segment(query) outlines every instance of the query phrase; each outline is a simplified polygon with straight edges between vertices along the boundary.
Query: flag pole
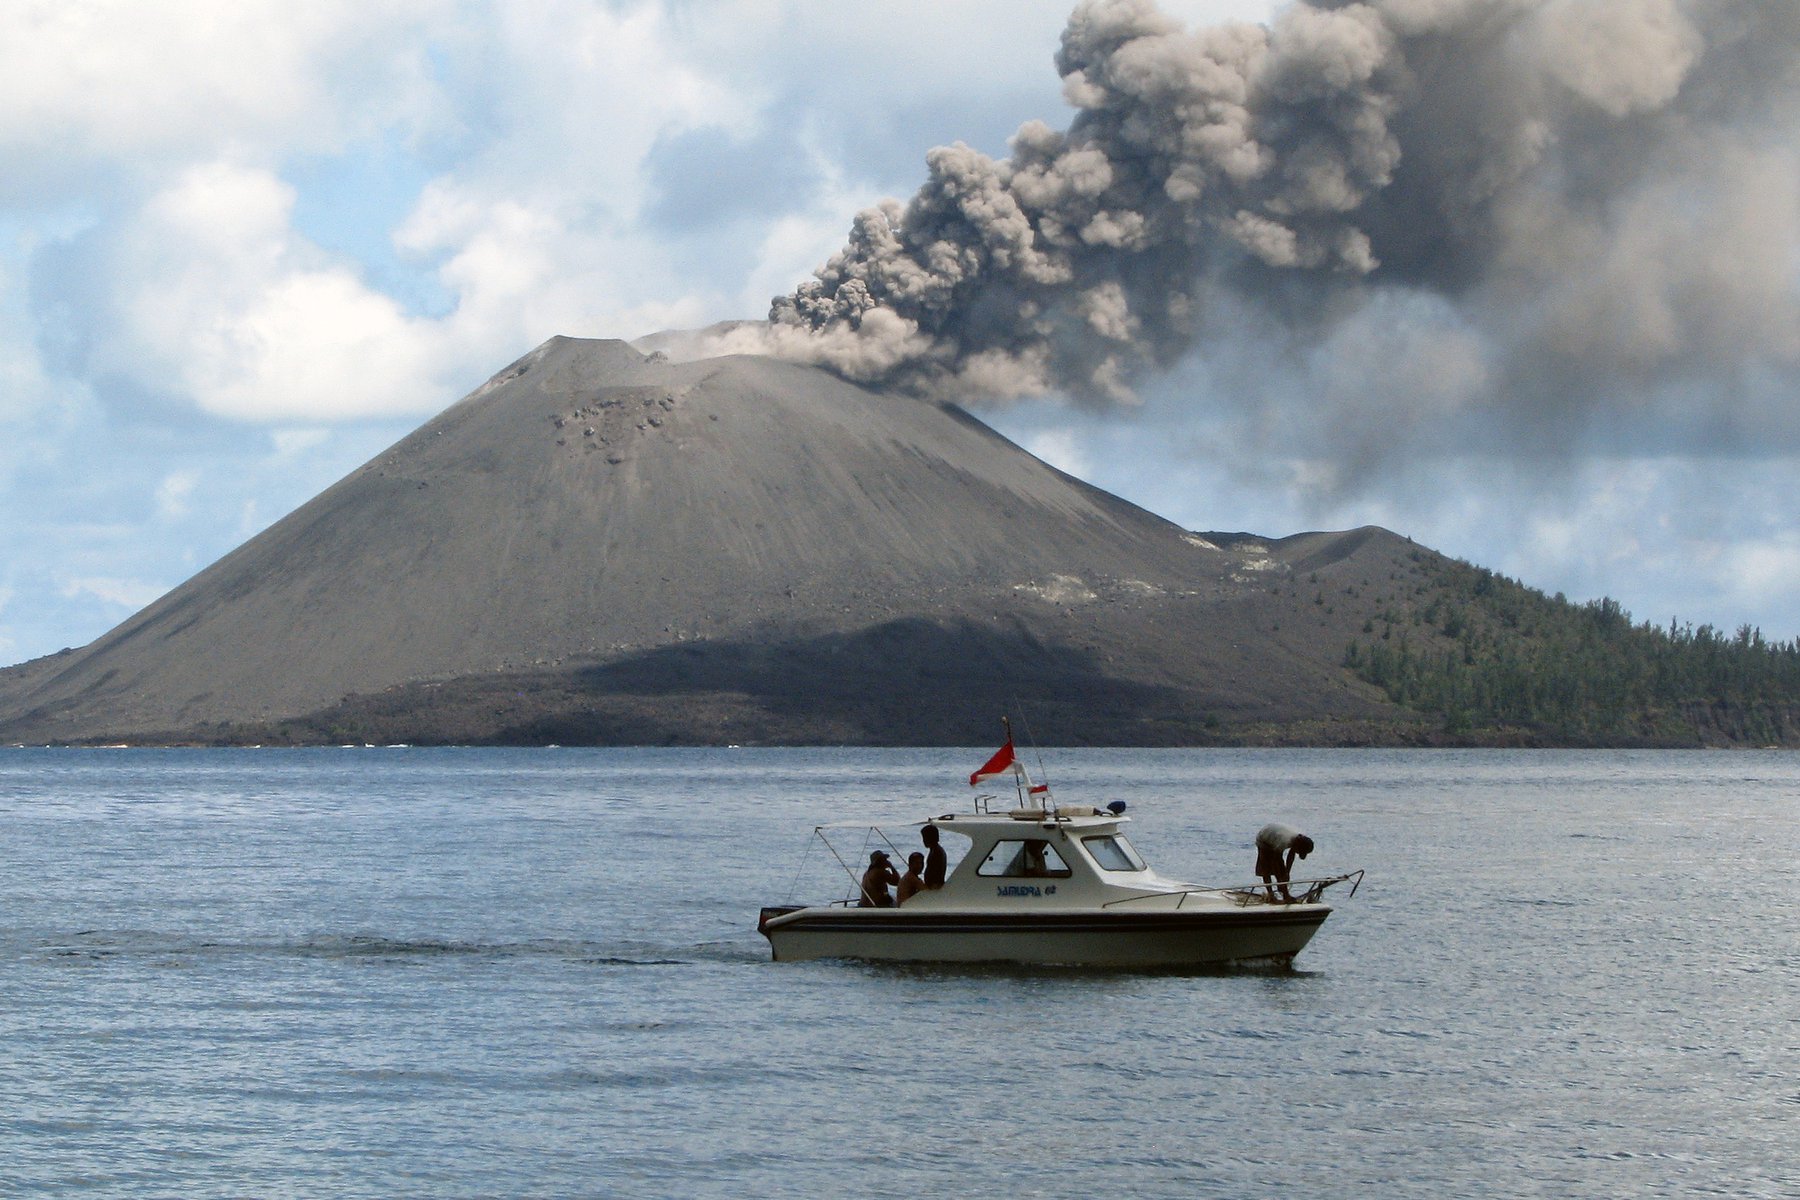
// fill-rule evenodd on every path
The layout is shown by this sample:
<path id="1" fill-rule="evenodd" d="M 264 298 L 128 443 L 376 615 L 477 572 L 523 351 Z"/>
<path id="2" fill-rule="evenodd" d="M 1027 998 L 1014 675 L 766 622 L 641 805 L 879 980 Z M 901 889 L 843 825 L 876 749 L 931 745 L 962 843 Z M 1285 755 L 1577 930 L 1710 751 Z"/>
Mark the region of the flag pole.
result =
<path id="1" fill-rule="evenodd" d="M 1003 715 L 1002 719 L 1006 746 L 1014 747 L 1013 773 L 1018 804 L 1021 809 L 1028 808 L 1026 788 L 1030 782 L 1023 765 L 1018 759 L 1009 715 Z"/>

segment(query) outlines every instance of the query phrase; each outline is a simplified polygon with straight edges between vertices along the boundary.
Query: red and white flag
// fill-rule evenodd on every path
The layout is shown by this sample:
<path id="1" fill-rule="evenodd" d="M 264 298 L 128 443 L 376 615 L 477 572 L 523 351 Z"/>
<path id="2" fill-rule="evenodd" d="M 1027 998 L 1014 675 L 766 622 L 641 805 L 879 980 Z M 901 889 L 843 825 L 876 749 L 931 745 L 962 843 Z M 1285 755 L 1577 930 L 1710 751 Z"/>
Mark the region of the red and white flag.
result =
<path id="1" fill-rule="evenodd" d="M 977 786 L 986 781 L 1007 774 L 1022 775 L 1022 768 L 1016 758 L 1013 742 L 1009 735 L 1007 742 L 981 767 L 970 776 L 970 786 Z"/>
<path id="2" fill-rule="evenodd" d="M 1006 774 L 1011 774 L 1026 783 L 1028 793 L 1034 795 L 1046 793 L 1049 785 L 1041 784 L 1031 784 L 1022 764 L 1017 761 L 1013 742 L 1009 735 L 1008 741 L 980 768 L 970 776 L 970 785 L 974 786 Z"/>

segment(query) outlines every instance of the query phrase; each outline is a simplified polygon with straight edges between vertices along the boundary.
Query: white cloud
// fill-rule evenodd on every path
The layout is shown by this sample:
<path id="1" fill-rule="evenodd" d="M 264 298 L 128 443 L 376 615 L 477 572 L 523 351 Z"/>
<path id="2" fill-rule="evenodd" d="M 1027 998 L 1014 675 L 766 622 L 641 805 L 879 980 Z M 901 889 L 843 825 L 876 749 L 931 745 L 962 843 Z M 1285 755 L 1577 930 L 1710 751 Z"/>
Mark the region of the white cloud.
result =
<path id="1" fill-rule="evenodd" d="M 268 525 L 272 523 L 264 514 L 260 505 L 256 499 L 251 498 L 243 501 L 237 514 L 235 537 L 239 539 L 246 539 L 260 532 Z"/>
<path id="2" fill-rule="evenodd" d="M 400 249 L 417 259 L 438 261 L 437 280 L 458 299 L 451 326 L 457 343 L 520 351 L 557 332 L 626 337 L 707 318 L 720 299 L 716 277 L 684 275 L 639 223 L 649 192 L 643 164 L 661 137 L 700 127 L 745 129 L 754 105 L 685 58 L 675 21 L 655 5 L 640 4 L 617 10 L 565 0 L 549 6 L 499 8 L 478 62 L 513 64 L 496 96 L 489 134 L 475 154 L 432 181 L 395 236 Z"/>
<path id="3" fill-rule="evenodd" d="M 1736 583 L 1734 590 L 1751 603 L 1766 603 L 1771 597 L 1792 595 L 1800 591 L 1800 538 L 1789 532 L 1778 537 L 1740 543 L 1730 547 L 1726 555 L 1730 578 Z"/>
<path id="4" fill-rule="evenodd" d="M 767 223 L 742 286 L 726 315 L 756 318 L 766 317 L 772 297 L 790 292 L 797 283 L 841 248 L 853 214 L 878 198 L 845 177 L 843 166 L 830 160 L 821 149 L 808 146 L 819 181 L 809 195 L 796 198 L 795 210 Z"/>
<path id="5" fill-rule="evenodd" d="M 826 102 L 856 105 L 858 92 L 885 97 L 897 106 L 941 96 L 968 110 L 972 121 L 996 92 L 1023 87 L 1057 98 L 1061 88 L 1050 62 L 1074 2 L 1046 3 L 1042 0 L 912 0 L 905 4 L 846 4 L 829 0 L 713 0 L 676 23 L 684 44 L 715 69 L 760 79 L 764 87 L 784 78 L 815 80 Z M 1265 22 L 1283 0 L 1159 0 L 1159 8 L 1192 26 L 1231 21 Z"/>
<path id="6" fill-rule="evenodd" d="M 436 37 L 451 62 L 445 74 L 480 72 L 462 94 L 416 108 L 459 110 L 471 151 L 429 183 L 392 237 L 397 252 L 430 273 L 452 305 L 445 315 L 417 315 L 371 281 L 362 264 L 326 251 L 295 229 L 296 187 L 283 179 L 278 160 L 311 143 L 281 130 L 274 116 L 234 152 L 193 159 L 83 235 L 95 262 L 84 294 L 70 306 L 89 325 L 92 375 L 118 377 L 231 419 L 328 421 L 429 412 L 449 402 L 504 361 L 557 332 L 624 337 L 728 316 L 742 288 L 711 275 L 686 274 L 638 223 L 647 193 L 643 164 L 660 136 L 700 126 L 735 128 L 751 118 L 745 101 L 684 60 L 672 20 L 653 4 L 613 8 L 565 0 L 548 7 L 479 9 L 462 28 L 435 27 L 436 5 L 409 8 L 420 38 Z M 354 87 L 326 96 L 308 57 L 360 25 L 346 15 L 337 27 L 316 14 L 283 57 L 259 102 L 230 94 L 258 111 L 283 112 L 296 94 L 318 102 L 323 124 L 348 129 L 361 96 Z M 77 111 L 66 118 L 119 150 L 143 132 L 122 117 Z M 743 268 L 792 283 L 813 262 L 772 265 L 750 252 Z M 222 54 L 235 26 L 199 40 Z M 186 28 L 167 35 L 195 54 Z"/>
<path id="7" fill-rule="evenodd" d="M 1037 433 L 1025 440 L 1023 447 L 1038 458 L 1069 474 L 1084 478 L 1092 472 L 1093 464 L 1075 431 L 1067 428 L 1050 428 Z"/>
<path id="8" fill-rule="evenodd" d="M 342 146 L 345 140 L 398 116 L 422 117 L 428 106 L 427 70 L 417 30 L 456 16 L 450 0 L 312 0 L 302 5 L 273 0 L 144 4 L 133 0 L 18 0 L 0 7 L 0 154 L 9 164 L 0 193 L 39 202 L 81 195 L 95 172 L 133 172 L 230 148 L 317 152 Z"/>
<path id="9" fill-rule="evenodd" d="M 9 259 L 18 255 L 18 248 L 0 245 L 0 498 L 22 474 L 53 469 L 91 401 L 84 385 L 55 374 L 47 368 L 35 339 L 35 332 L 22 272 Z M 16 525 L 23 517 L 9 513 Z"/>
<path id="10" fill-rule="evenodd" d="M 174 389 L 208 413 L 235 418 L 320 420 L 400 412 L 420 413 L 442 403 L 443 334 L 430 322 L 408 317 L 393 300 L 363 285 L 353 265 L 328 255 L 293 232 L 290 222 L 294 190 L 267 171 L 224 163 L 192 167 L 108 238 L 114 327 L 103 331 L 96 354 L 101 369 L 138 380 L 149 389 Z"/>
<path id="11" fill-rule="evenodd" d="M 271 432 L 271 443 L 279 460 L 298 456 L 325 443 L 332 436 L 326 428 L 308 428 L 278 429 Z"/>
<path id="12" fill-rule="evenodd" d="M 139 580 L 98 576 L 94 577 L 67 579 L 62 582 L 61 593 L 64 598 L 92 597 L 126 611 L 136 610 L 152 602 L 168 590 L 167 586 Z"/>
<path id="13" fill-rule="evenodd" d="M 191 470 L 180 470 L 167 475 L 157 487 L 155 496 L 157 515 L 166 519 L 184 516 L 189 512 L 191 497 L 199 481 L 198 473 Z"/>

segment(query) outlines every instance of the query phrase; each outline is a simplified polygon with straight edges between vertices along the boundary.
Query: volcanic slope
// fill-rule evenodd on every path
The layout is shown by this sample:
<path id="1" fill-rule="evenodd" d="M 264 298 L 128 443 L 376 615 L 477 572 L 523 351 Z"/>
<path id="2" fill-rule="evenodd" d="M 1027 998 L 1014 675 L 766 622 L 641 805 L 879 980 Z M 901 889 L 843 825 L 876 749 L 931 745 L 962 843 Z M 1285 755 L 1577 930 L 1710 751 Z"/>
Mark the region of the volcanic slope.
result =
<path id="1" fill-rule="evenodd" d="M 818 369 L 748 356 L 676 364 L 620 342 L 555 338 L 278 523 L 88 646 L 0 672 L 0 738 L 10 741 L 189 740 L 971 742 L 991 738 L 998 714 L 1016 705 L 1038 718 L 1040 740 L 1181 744 L 1245 722 L 1404 719 L 1339 665 L 1361 611 L 1325 618 L 1294 575 L 1324 571 L 1368 588 L 1399 575 L 1411 544 L 1377 529 L 1265 542 L 1198 536 L 1047 466 L 957 408 L 863 389 Z"/>

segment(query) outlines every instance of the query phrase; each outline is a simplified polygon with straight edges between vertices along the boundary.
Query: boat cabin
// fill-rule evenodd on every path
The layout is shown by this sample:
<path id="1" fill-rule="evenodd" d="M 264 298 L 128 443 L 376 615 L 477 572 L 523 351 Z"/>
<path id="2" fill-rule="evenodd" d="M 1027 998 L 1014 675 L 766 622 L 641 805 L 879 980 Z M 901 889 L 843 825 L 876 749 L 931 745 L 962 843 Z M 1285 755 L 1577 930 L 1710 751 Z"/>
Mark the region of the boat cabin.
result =
<path id="1" fill-rule="evenodd" d="M 1123 831 L 1130 818 L 1093 808 L 1064 808 L 945 814 L 930 821 L 876 829 L 892 858 L 903 864 L 909 849 L 920 845 L 915 836 L 896 844 L 887 834 L 935 825 L 949 850 L 952 836 L 967 842 L 960 859 L 953 862 L 942 889 L 919 891 L 904 903 L 908 911 L 1036 901 L 1047 906 L 1088 906 L 1136 896 L 1182 892 L 1193 886 L 1162 878 L 1149 868 Z M 872 827 L 849 825 L 820 827 L 821 837 L 828 829 Z"/>

